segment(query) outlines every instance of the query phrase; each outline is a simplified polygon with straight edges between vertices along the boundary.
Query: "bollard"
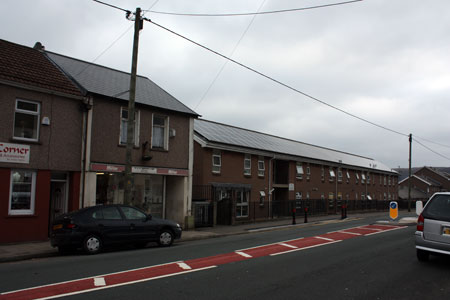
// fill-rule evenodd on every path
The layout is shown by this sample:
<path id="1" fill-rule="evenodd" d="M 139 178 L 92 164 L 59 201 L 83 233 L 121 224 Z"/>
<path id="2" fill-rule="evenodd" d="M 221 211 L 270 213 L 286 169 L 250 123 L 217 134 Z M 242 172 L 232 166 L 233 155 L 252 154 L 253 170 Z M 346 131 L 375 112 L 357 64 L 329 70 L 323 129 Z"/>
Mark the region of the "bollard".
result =
<path id="1" fill-rule="evenodd" d="M 341 219 L 345 219 L 346 217 L 345 208 L 346 208 L 344 203 L 341 208 Z"/>
<path id="2" fill-rule="evenodd" d="M 304 214 L 304 223 L 305 223 L 309 222 L 307 220 L 307 215 L 308 209 L 306 206 L 304 209 L 305 216 Z"/>
<path id="3" fill-rule="evenodd" d="M 296 223 L 296 208 L 293 208 L 292 211 L 292 225 L 295 225 Z"/>

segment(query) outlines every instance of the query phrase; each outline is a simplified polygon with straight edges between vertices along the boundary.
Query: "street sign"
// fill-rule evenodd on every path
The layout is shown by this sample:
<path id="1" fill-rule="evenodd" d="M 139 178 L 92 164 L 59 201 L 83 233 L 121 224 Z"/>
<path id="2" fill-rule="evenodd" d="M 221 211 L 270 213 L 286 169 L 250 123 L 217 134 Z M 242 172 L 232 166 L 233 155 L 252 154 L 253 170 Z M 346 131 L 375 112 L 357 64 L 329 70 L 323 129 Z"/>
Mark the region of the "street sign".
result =
<path id="1" fill-rule="evenodd" d="M 398 203 L 395 201 L 391 201 L 389 205 L 390 209 L 390 217 L 393 221 L 394 220 L 398 218 Z"/>

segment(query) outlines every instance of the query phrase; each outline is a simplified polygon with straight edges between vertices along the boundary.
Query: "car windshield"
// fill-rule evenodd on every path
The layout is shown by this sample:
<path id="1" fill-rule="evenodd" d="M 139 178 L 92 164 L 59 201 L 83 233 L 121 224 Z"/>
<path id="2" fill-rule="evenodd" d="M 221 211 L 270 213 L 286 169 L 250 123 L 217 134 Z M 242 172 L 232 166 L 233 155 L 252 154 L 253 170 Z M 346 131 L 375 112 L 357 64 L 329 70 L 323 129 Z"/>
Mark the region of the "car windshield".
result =
<path id="1" fill-rule="evenodd" d="M 450 221 L 450 195 L 436 195 L 436 196 L 432 198 L 428 204 L 426 206 L 422 215 L 426 218 L 438 220 Z"/>

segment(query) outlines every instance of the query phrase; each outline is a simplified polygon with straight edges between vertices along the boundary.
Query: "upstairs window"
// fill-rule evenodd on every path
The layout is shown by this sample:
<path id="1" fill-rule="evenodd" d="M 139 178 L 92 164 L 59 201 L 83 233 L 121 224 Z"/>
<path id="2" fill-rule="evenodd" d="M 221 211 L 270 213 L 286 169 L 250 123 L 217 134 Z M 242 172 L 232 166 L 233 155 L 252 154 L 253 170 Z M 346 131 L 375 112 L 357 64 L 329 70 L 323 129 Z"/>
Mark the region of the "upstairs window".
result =
<path id="1" fill-rule="evenodd" d="M 350 175 L 349 171 L 346 172 L 347 178 L 347 183 L 351 182 L 350 181 Z"/>
<path id="2" fill-rule="evenodd" d="M 154 114 L 156 115 L 153 115 L 152 130 L 152 148 L 155 149 L 159 149 L 168 150 L 168 117 L 163 116 Z"/>
<path id="3" fill-rule="evenodd" d="M 222 173 L 221 172 L 221 152 L 217 150 L 216 149 L 213 153 L 212 158 L 212 172 L 218 174 Z"/>
<path id="4" fill-rule="evenodd" d="M 325 177 L 324 167 L 322 165 L 321 170 L 321 180 L 324 181 Z"/>
<path id="5" fill-rule="evenodd" d="M 343 176 L 342 171 L 339 167 L 338 172 L 338 181 L 341 182 L 342 182 L 342 178 Z"/>
<path id="6" fill-rule="evenodd" d="M 361 183 L 364 184 L 366 179 L 365 174 L 363 173 L 361 173 Z"/>
<path id="7" fill-rule="evenodd" d="M 265 173 L 265 162 L 263 157 L 260 157 L 258 161 L 258 176 L 263 177 L 264 177 Z"/>
<path id="8" fill-rule="evenodd" d="M 309 164 L 306 168 L 306 172 L 307 180 L 311 179 L 310 178 L 311 173 Z"/>
<path id="9" fill-rule="evenodd" d="M 303 173 L 303 170 L 302 163 L 297 162 L 296 167 L 296 178 L 298 179 L 302 179 L 304 171 Z"/>
<path id="10" fill-rule="evenodd" d="M 128 109 L 123 107 L 121 109 L 121 117 L 120 138 L 120 143 L 121 145 L 125 145 L 127 144 L 128 122 Z M 132 140 L 134 146 L 138 147 L 139 145 L 139 111 L 135 111 L 134 124 L 134 134 Z"/>
<path id="11" fill-rule="evenodd" d="M 29 101 L 21 100 L 17 99 L 15 107 L 14 124 L 14 131 L 13 135 L 15 139 L 34 141 L 38 141 L 39 135 L 40 106 L 40 103 Z"/>
<path id="12" fill-rule="evenodd" d="M 251 155 L 249 154 L 245 154 L 244 161 L 244 175 L 249 176 L 251 175 Z"/>
<path id="13" fill-rule="evenodd" d="M 358 173 L 355 173 L 356 183 L 357 185 L 359 182 L 359 177 Z"/>
<path id="14" fill-rule="evenodd" d="M 330 179 L 328 180 L 333 181 L 335 177 L 335 173 L 331 167 L 329 169 Z"/>

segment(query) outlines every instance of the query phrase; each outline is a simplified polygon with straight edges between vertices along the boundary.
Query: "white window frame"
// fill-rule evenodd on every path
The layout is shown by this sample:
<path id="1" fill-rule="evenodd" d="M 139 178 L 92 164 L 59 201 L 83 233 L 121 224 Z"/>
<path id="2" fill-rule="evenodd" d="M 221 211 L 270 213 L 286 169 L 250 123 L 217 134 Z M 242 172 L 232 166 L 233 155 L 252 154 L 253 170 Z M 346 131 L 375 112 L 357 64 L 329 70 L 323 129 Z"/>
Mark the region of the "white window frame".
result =
<path id="1" fill-rule="evenodd" d="M 126 145 L 127 143 L 127 135 L 123 136 L 122 134 L 124 133 L 123 127 L 123 123 L 126 122 L 128 127 L 128 117 L 126 118 L 123 117 L 123 112 L 127 110 L 127 115 L 129 116 L 128 112 L 128 108 L 124 107 L 121 107 L 120 116 L 120 127 L 119 144 L 122 145 Z M 139 147 L 139 139 L 140 119 L 140 112 L 139 110 L 135 110 L 134 131 L 134 145 L 135 147 Z"/>
<path id="2" fill-rule="evenodd" d="M 235 213 L 237 218 L 246 218 L 248 217 L 249 207 L 249 192 L 247 191 L 241 190 L 236 192 L 238 193 L 238 194 L 236 198 L 236 209 Z M 245 215 L 243 215 L 243 208 L 246 207 L 247 207 L 247 214 Z M 238 198 L 239 193 L 241 196 L 241 202 L 238 202 Z M 240 210 L 240 215 L 238 215 L 238 210 Z"/>
<path id="3" fill-rule="evenodd" d="M 361 176 L 361 183 L 364 184 L 366 179 L 365 175 L 362 171 Z"/>
<path id="4" fill-rule="evenodd" d="M 263 206 L 264 204 L 266 195 L 264 191 L 260 191 L 260 206 Z"/>
<path id="5" fill-rule="evenodd" d="M 40 128 L 40 120 L 41 104 L 38 102 L 19 99 L 16 99 L 15 106 L 13 125 L 13 139 L 19 140 L 30 141 L 37 141 L 39 140 Z M 35 116 L 37 116 L 35 125 L 36 127 L 36 138 L 31 138 L 16 136 L 15 127 L 17 113 L 30 115 Z M 21 109 L 18 108 L 18 104 L 19 102 L 28 103 L 32 104 L 37 105 L 37 112 Z"/>
<path id="6" fill-rule="evenodd" d="M 346 182 L 349 183 L 350 181 L 350 174 L 348 170 L 347 169 L 346 176 L 347 174 L 347 178 Z"/>
<path id="7" fill-rule="evenodd" d="M 8 205 L 8 214 L 11 215 L 34 215 L 35 209 L 35 205 L 36 183 L 36 176 L 37 172 L 32 170 L 16 169 L 11 169 L 10 177 L 10 189 Z M 30 208 L 28 209 L 12 209 L 13 188 L 14 180 L 13 176 L 14 172 L 28 172 L 32 173 L 31 187 L 30 198 Z"/>
<path id="8" fill-rule="evenodd" d="M 356 183 L 357 185 L 359 182 L 359 174 L 357 173 L 355 173 Z"/>
<path id="9" fill-rule="evenodd" d="M 324 181 L 325 179 L 325 175 L 323 174 L 325 174 L 324 170 L 324 166 L 321 166 L 321 180 Z"/>
<path id="10" fill-rule="evenodd" d="M 329 179 L 330 182 L 334 180 L 336 176 L 334 171 L 331 166 L 329 169 L 330 178 Z"/>
<path id="11" fill-rule="evenodd" d="M 258 176 L 263 177 L 264 177 L 265 173 L 265 162 L 263 158 L 260 158 L 258 161 Z"/>
<path id="12" fill-rule="evenodd" d="M 249 154 L 245 154 L 244 159 L 244 175 L 249 176 L 251 175 L 251 155 Z"/>
<path id="13" fill-rule="evenodd" d="M 165 115 L 157 114 L 153 114 L 152 117 L 152 130 L 151 147 L 152 149 L 161 150 L 169 150 L 169 117 Z M 154 143 L 155 132 L 155 128 L 162 128 L 164 129 L 163 138 L 164 139 L 163 143 L 163 147 L 155 146 Z M 155 117 L 161 118 L 164 119 L 164 124 L 163 126 L 159 125 L 160 124 L 155 125 Z"/>
<path id="14" fill-rule="evenodd" d="M 302 163 L 298 162 L 296 164 L 296 178 L 298 179 L 302 179 L 303 177 L 304 172 L 303 169 Z"/>
<path id="15" fill-rule="evenodd" d="M 221 172 L 221 152 L 213 152 L 212 157 L 212 172 L 216 174 L 220 174 Z M 218 164 L 215 163 L 215 158 L 218 158 Z"/>
<path id="16" fill-rule="evenodd" d="M 342 182 L 342 178 L 343 176 L 341 168 L 338 168 L 338 182 Z"/>

